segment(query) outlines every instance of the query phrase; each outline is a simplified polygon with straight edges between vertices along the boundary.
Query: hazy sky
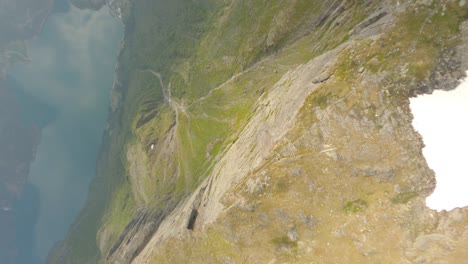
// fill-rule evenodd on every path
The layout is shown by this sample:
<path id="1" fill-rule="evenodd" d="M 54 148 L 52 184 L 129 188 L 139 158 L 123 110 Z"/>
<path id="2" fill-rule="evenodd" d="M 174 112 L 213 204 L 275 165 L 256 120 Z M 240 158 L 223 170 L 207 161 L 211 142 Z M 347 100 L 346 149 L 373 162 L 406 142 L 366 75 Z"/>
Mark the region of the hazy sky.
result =
<path id="1" fill-rule="evenodd" d="M 98 12 L 80 10 L 73 8 L 64 13 L 55 13 L 49 19 L 41 35 L 31 43 L 29 51 L 32 63 L 17 66 L 13 72 L 13 76 L 26 92 L 41 101 L 57 109 L 57 115 L 53 122 L 42 130 L 42 135 L 36 158 L 32 165 L 29 180 L 38 189 L 40 202 L 39 215 L 35 231 L 37 253 L 42 260 L 46 257 L 49 250 L 56 241 L 64 238 L 69 226 L 77 215 L 86 197 L 90 181 L 95 173 L 95 165 L 107 114 L 109 92 L 113 81 L 113 73 L 121 38 L 123 33 L 123 26 L 119 21 L 111 17 L 106 8 Z"/>
<path id="2" fill-rule="evenodd" d="M 456 207 L 468 206 L 468 88 L 468 79 L 464 79 L 456 89 L 448 92 L 444 91 L 436 91 L 431 95 L 425 95 L 419 96 L 410 100 L 410 105 L 414 116 L 413 125 L 422 136 L 426 147 L 422 150 L 430 168 L 434 170 L 436 175 L 437 185 L 433 194 L 427 198 L 426 203 L 430 208 L 438 210 L 450 210 Z"/>

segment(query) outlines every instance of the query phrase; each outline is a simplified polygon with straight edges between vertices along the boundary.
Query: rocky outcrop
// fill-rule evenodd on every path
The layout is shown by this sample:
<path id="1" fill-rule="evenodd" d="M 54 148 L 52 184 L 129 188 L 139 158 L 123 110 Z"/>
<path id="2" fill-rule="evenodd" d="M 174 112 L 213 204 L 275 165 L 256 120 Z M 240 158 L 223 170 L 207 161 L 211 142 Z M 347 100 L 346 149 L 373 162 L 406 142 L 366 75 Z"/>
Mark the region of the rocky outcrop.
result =
<path id="1" fill-rule="evenodd" d="M 317 88 L 319 84 L 314 84 L 313 80 L 317 75 L 324 74 L 333 64 L 334 59 L 340 48 L 323 55 L 285 74 L 273 88 L 266 98 L 258 102 L 257 113 L 250 121 L 234 143 L 228 149 L 221 160 L 217 163 L 211 174 L 188 199 L 169 215 L 165 219 L 142 254 L 136 259 L 134 263 L 144 263 L 144 260 L 156 245 L 165 239 L 182 233 L 189 229 L 203 229 L 205 225 L 213 222 L 224 209 L 221 200 L 229 189 L 265 162 L 271 154 L 275 146 L 293 124 L 295 116 L 309 94 Z M 195 220 L 193 213 L 195 209 L 197 213 Z"/>
<path id="2" fill-rule="evenodd" d="M 466 229 L 468 222 L 468 208 L 458 208 L 454 209 L 449 212 L 443 211 L 435 217 L 433 212 L 429 213 L 436 218 L 434 225 L 435 225 L 435 229 L 431 232 L 426 234 L 422 234 L 416 237 L 413 244 L 407 249 L 406 254 L 407 258 L 414 263 L 461 263 L 462 259 L 466 256 L 468 239 L 468 233 Z"/>
<path id="3" fill-rule="evenodd" d="M 141 209 L 128 225 L 110 250 L 106 259 L 106 262 L 118 264 L 131 263 L 134 259 L 141 252 L 158 228 L 164 216 L 164 211 L 160 210 L 155 210 Z"/>
<path id="4" fill-rule="evenodd" d="M 408 97 L 437 89 L 452 89 L 462 75 L 464 62 L 456 52 L 463 53 L 463 22 L 468 11 L 456 1 L 324 1 L 282 1 L 266 6 L 253 1 L 227 1 L 208 19 L 194 28 L 178 19 L 180 13 L 198 15 L 208 10 L 180 1 L 181 9 L 171 8 L 157 16 L 157 26 L 145 26 L 150 8 L 162 7 L 160 2 L 134 2 L 131 24 L 127 24 L 126 41 L 121 57 L 122 83 L 118 83 L 119 92 L 112 100 L 113 121 L 109 134 L 115 148 L 108 160 L 123 160 L 124 182 L 108 208 L 98 236 L 103 261 L 109 263 L 330 263 L 402 263 L 439 261 L 431 251 L 440 252 L 452 262 L 458 261 L 466 235 L 457 238 L 446 232 L 460 232 L 466 217 L 464 208 L 453 215 L 438 214 L 425 207 L 424 200 L 435 188 L 434 173 L 428 167 L 421 152 L 423 142 L 412 126 Z M 120 210 L 128 214 L 130 199 L 137 202 L 123 229 L 114 227 L 120 220 Z M 153 36 L 156 31 L 158 38 L 149 45 L 140 38 Z M 201 30 L 188 41 L 187 33 Z M 111 238 L 117 230 L 123 230 L 115 240 Z M 108 170 L 118 173 L 113 162 Z"/>
<path id="5" fill-rule="evenodd" d="M 463 259 L 460 254 L 468 237 L 464 234 L 456 238 L 449 233 L 463 233 L 466 217 L 465 208 L 441 215 L 424 207 L 424 198 L 435 189 L 434 174 L 428 167 L 421 153 L 422 141 L 411 125 L 412 116 L 408 108 L 408 101 L 399 101 L 389 92 L 396 79 L 391 82 L 385 79 L 392 75 L 392 70 L 376 74 L 357 64 L 347 69 L 354 74 L 343 77 L 339 72 L 346 62 L 333 62 L 339 58 L 351 61 L 363 55 L 351 42 L 349 50 L 343 46 L 285 74 L 265 97 L 257 102 L 254 115 L 243 129 L 238 138 L 225 152 L 205 182 L 185 201 L 166 217 L 147 246 L 133 263 L 149 263 L 165 261 L 177 263 L 192 258 L 193 264 L 207 261 L 235 263 L 242 260 L 274 263 L 286 261 L 302 262 L 312 258 L 319 263 L 336 263 L 345 259 L 352 263 L 372 263 L 378 260 L 387 263 L 431 263 L 437 261 L 456 264 Z M 435 66 L 425 78 L 409 78 L 405 84 L 408 91 L 429 92 L 433 89 L 453 89 L 462 75 L 461 62 L 455 52 L 457 46 L 449 49 L 441 49 L 434 59 Z M 377 38 L 364 29 L 386 16 L 387 12 L 383 11 L 356 26 L 352 33 L 361 32 L 370 39 Z M 187 249 L 191 257 L 184 257 L 170 249 L 175 245 Z M 392 22 L 388 20 L 372 30 L 380 35 Z M 218 255 L 204 256 L 196 251 L 207 253 L 215 251 Z M 382 242 L 381 237 L 391 237 L 392 245 L 386 240 Z M 225 250 L 216 251 L 220 243 Z"/>
<path id="6" fill-rule="evenodd" d="M 465 21 L 465 22 L 460 25 L 460 29 L 462 37 L 461 42 L 457 51 L 458 54 L 461 58 L 461 66 L 459 66 L 463 69 L 468 69 L 468 22 Z"/>

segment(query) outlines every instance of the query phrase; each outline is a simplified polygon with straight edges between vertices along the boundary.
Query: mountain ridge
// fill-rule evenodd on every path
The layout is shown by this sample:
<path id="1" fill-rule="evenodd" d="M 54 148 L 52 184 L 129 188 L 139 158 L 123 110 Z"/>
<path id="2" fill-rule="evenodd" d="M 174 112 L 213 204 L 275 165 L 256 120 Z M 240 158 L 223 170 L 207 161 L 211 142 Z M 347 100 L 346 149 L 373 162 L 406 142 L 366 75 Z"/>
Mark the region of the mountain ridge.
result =
<path id="1" fill-rule="evenodd" d="M 419 1 L 400 3 L 396 1 L 302 1 L 266 3 L 261 2 L 229 1 L 222 3 L 207 0 L 195 4 L 178 1 L 166 6 L 160 1 L 131 2 L 130 14 L 125 21 L 126 33 L 119 58 L 108 126 L 97 178 L 91 188 L 88 204 L 67 238 L 50 258 L 51 263 L 157 263 L 256 262 L 267 263 L 284 262 L 307 263 L 314 259 L 323 264 L 343 259 L 370 263 L 374 261 L 410 263 L 422 259 L 428 261 L 438 258 L 428 250 L 442 243 L 462 245 L 467 236 L 456 237 L 443 226 L 461 231 L 466 222 L 466 208 L 439 215 L 424 207 L 424 199 L 435 187 L 435 178 L 421 154 L 422 140 L 412 127 L 407 98 L 436 89 L 453 89 L 464 73 L 462 65 L 466 65 L 466 22 L 467 8 L 456 1 Z M 445 251 L 442 245 L 443 256 L 456 260 L 463 247 L 457 246 Z M 379 240 L 389 235 L 396 243 L 390 248 Z M 343 254 L 338 256 L 327 249 L 327 244 L 339 248 Z M 392 228 L 393 234 L 381 227 L 381 222 Z"/>

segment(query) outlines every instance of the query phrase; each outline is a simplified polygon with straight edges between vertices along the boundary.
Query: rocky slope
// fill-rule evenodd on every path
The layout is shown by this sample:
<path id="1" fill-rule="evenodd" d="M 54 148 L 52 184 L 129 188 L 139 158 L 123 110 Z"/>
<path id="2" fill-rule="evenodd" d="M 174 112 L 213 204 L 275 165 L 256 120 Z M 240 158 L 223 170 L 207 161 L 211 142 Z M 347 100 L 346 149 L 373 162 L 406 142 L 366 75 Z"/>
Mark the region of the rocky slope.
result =
<path id="1" fill-rule="evenodd" d="M 91 188 L 87 204 L 68 236 L 51 254 L 50 263 L 390 263 L 462 263 L 466 258 L 468 208 L 439 213 L 425 207 L 424 200 L 435 188 L 435 179 L 421 152 L 424 143 L 412 127 L 408 98 L 435 89 L 453 89 L 466 69 L 468 52 L 466 48 L 468 7 L 465 1 L 296 1 L 174 1 L 142 1 L 120 2 L 127 10 L 124 17 L 126 32 L 119 57 L 107 129 L 96 178 Z"/>

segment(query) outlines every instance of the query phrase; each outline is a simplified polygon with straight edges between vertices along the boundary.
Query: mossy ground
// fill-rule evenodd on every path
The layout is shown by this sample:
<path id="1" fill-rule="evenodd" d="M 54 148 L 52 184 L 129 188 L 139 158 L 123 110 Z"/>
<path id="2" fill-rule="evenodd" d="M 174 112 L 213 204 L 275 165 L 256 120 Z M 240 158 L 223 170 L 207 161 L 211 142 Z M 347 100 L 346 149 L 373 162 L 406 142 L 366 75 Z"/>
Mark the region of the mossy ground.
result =
<path id="1" fill-rule="evenodd" d="M 376 4 L 367 5 L 365 1 L 347 1 L 337 16 L 321 19 L 329 7 L 318 1 L 275 1 L 267 4 L 263 1 L 148 1 L 134 1 L 126 22 L 125 45 L 120 55 L 119 79 L 122 85 L 118 91 L 123 97 L 120 107 L 110 118 L 110 127 L 99 163 L 98 175 L 91 188 L 87 204 L 66 240 L 66 245 L 73 250 L 65 263 L 84 263 L 104 257 L 138 207 L 156 207 L 175 205 L 198 186 L 256 111 L 256 103 L 286 72 L 351 39 L 350 32 L 353 27 L 367 17 Z M 263 169 L 271 179 L 263 192 L 246 194 L 241 185 L 226 198 L 226 205 L 236 204 L 241 196 L 245 205 L 235 206 L 204 232 L 196 231 L 183 240 L 173 239 L 160 248 L 153 259 L 161 263 L 192 263 L 223 262 L 250 263 L 254 260 L 293 262 L 309 262 L 322 257 L 332 262 L 343 262 L 343 255 L 350 261 L 363 261 L 374 249 L 365 247 L 363 239 L 371 239 L 365 243 L 377 243 L 380 235 L 396 241 L 382 260 L 393 260 L 405 245 L 397 234 L 389 234 L 378 228 L 377 223 L 394 227 L 399 231 L 402 221 L 393 221 L 388 215 L 419 201 L 419 193 L 426 193 L 428 184 L 413 189 L 415 180 L 406 176 L 420 173 L 426 165 L 422 162 L 401 166 L 402 155 L 406 153 L 420 153 L 419 145 L 403 135 L 410 130 L 395 127 L 385 130 L 387 123 L 408 125 L 407 98 L 415 84 L 427 79 L 441 50 L 458 44 L 458 26 L 468 12 L 453 3 L 444 4 L 434 0 L 433 6 L 419 6 L 400 15 L 392 29 L 375 40 L 353 40 L 353 44 L 343 51 L 331 79 L 310 95 L 298 117 L 297 125 L 286 137 L 296 145 L 297 157 L 287 157 L 276 163 L 272 158 Z M 395 193 L 395 185 L 388 182 L 378 183 L 372 178 L 352 177 L 356 159 L 364 167 L 381 163 L 395 168 L 395 177 L 402 194 Z M 149 174 L 135 179 L 129 173 L 128 149 L 139 144 L 144 147 L 140 155 Z M 169 89 L 180 107 L 178 115 L 164 97 L 162 90 Z M 292 241 L 287 235 L 292 227 L 298 230 L 299 241 Z M 382 151 L 387 159 L 375 158 L 368 150 Z M 325 144 L 337 148 L 336 152 L 322 152 Z M 161 73 L 163 86 L 148 70 Z M 290 175 L 290 168 L 300 168 L 302 172 L 297 176 Z M 416 197 L 396 199 L 405 193 L 416 193 Z M 361 200 L 359 210 L 346 204 Z M 144 186 L 136 195 L 134 186 Z M 352 164 L 341 157 L 353 157 Z M 363 157 L 355 157 L 353 153 L 360 151 Z M 405 202 L 392 204 L 392 198 Z"/>
<path id="2" fill-rule="evenodd" d="M 176 149 L 169 156 L 169 163 L 157 157 L 149 165 L 154 174 L 148 176 L 149 181 L 157 184 L 148 184 L 147 194 L 155 194 L 153 202 L 158 203 L 158 197 L 165 197 L 169 195 L 176 201 L 186 193 L 190 193 L 209 172 L 212 165 L 219 157 L 224 149 L 234 140 L 253 112 L 254 103 L 292 66 L 302 63 L 326 50 L 330 49 L 340 43 L 343 38 L 321 38 L 321 43 L 299 56 L 296 49 L 288 47 L 287 51 L 280 54 L 273 53 L 286 46 L 287 41 L 279 41 L 267 49 L 261 36 L 267 36 L 273 27 L 281 26 L 285 28 L 283 34 L 275 33 L 277 38 L 288 39 L 291 34 L 295 36 L 304 30 L 301 23 L 311 19 L 305 11 L 324 10 L 316 4 L 297 1 L 287 8 L 284 3 L 266 7 L 263 2 L 234 2 L 224 5 L 214 18 L 217 26 L 210 27 L 200 40 L 200 45 L 191 58 L 179 59 L 173 64 L 174 74 L 167 78 L 163 78 L 166 86 L 170 85 L 173 96 L 184 108 L 184 113 L 179 113 L 178 128 L 175 134 Z M 146 146 L 154 142 L 162 143 L 154 145 L 156 150 L 161 150 L 156 156 L 164 152 L 165 147 L 163 139 L 170 127 L 177 120 L 171 120 L 170 116 L 175 116 L 169 107 L 159 106 L 154 118 L 132 132 Z M 344 34 L 351 29 L 353 23 L 359 22 L 360 17 L 351 17 L 351 24 L 343 28 L 333 28 L 329 25 L 320 28 L 313 34 L 307 36 L 306 41 L 296 46 L 302 48 L 322 36 L 324 30 L 339 34 Z M 159 172 L 167 167 L 174 172 L 167 181 L 162 181 Z M 246 16 L 246 8 L 261 21 L 254 27 L 248 27 L 252 16 Z M 156 78 L 147 73 L 147 78 L 152 78 L 152 90 L 160 90 Z M 236 61 L 233 65 L 226 62 L 229 52 Z M 288 19 L 280 23 L 272 23 L 279 16 Z M 158 70 L 160 66 L 156 65 L 144 68 Z M 256 39 L 246 41 L 242 36 L 249 36 Z M 140 97 L 149 98 L 146 94 L 137 93 Z M 359 10 L 364 7 L 357 5 L 354 10 Z M 238 73 L 237 77 L 229 79 L 234 73 Z M 140 81 L 144 77 L 140 76 L 135 79 Z M 133 103 L 138 100 L 128 99 Z M 282 14 L 287 10 L 289 15 Z M 212 64 L 216 65 L 212 70 Z"/>
<path id="3" fill-rule="evenodd" d="M 343 51 L 331 79 L 310 95 L 297 118 L 296 125 L 265 163 L 225 196 L 226 212 L 213 224 L 202 230 L 188 231 L 184 236 L 168 240 L 155 250 L 153 260 L 158 263 L 207 263 L 211 262 L 240 263 L 393 263 L 406 260 L 406 250 L 417 236 L 433 232 L 435 227 L 433 215 L 423 204 L 423 199 L 433 188 L 433 176 L 421 154 L 422 142 L 411 126 L 411 115 L 408 108 L 408 98 L 419 85 L 428 79 L 442 50 L 453 48 L 459 43 L 458 27 L 468 12 L 456 4 L 433 1 L 432 5 L 415 5 L 400 15 L 393 26 L 376 40 L 357 40 Z M 298 51 L 304 59 L 315 54 L 306 43 L 314 39 L 313 34 L 300 39 L 264 64 L 281 69 L 279 61 L 301 62 L 294 59 Z M 298 240 L 293 242 L 288 235 L 292 229 L 297 230 Z M 254 191 L 249 187 L 248 180 L 260 183 Z"/>

